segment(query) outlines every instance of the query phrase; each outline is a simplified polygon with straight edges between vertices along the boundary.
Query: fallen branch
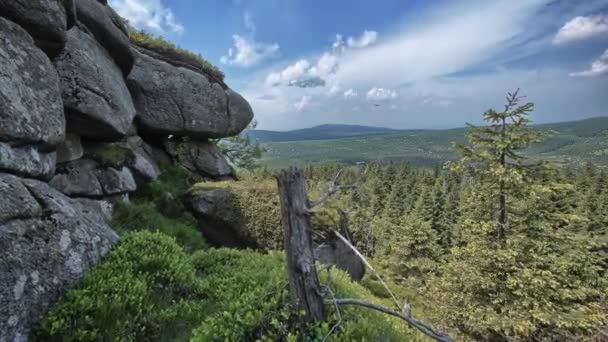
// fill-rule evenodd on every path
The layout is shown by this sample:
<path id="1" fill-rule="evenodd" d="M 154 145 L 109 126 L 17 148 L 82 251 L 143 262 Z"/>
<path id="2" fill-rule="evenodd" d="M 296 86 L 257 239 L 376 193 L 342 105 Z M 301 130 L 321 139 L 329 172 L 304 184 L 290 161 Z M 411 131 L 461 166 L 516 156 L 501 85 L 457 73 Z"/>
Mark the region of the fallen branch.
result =
<path id="1" fill-rule="evenodd" d="M 357 299 L 346 298 L 344 299 L 325 300 L 324 303 L 332 305 L 353 305 L 365 307 L 371 309 L 390 315 L 397 317 L 407 322 L 412 327 L 418 330 L 422 333 L 440 342 L 452 342 L 455 340 L 450 337 L 436 331 L 431 327 L 409 316 L 397 311 L 377 304 Z"/>

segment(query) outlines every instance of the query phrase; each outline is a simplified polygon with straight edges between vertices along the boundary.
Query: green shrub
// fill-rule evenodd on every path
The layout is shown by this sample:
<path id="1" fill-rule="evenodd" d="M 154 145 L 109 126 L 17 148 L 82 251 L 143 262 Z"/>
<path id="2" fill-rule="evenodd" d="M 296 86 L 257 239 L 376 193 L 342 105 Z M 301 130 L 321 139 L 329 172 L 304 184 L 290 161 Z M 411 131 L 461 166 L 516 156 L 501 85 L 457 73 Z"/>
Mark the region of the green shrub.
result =
<path id="1" fill-rule="evenodd" d="M 143 48 L 156 52 L 166 57 L 171 60 L 180 61 L 189 65 L 191 65 L 212 78 L 210 79 L 223 82 L 224 78 L 224 75 L 218 68 L 202 58 L 201 54 L 196 54 L 190 51 L 183 49 L 164 39 L 144 31 L 140 31 L 130 27 L 129 30 L 129 37 L 132 43 Z"/>
<path id="2" fill-rule="evenodd" d="M 155 204 L 151 202 L 134 201 L 130 203 L 116 205 L 111 225 L 115 231 L 121 235 L 134 231 L 140 231 L 144 230 L 154 232 L 158 231 L 176 239 L 178 244 L 188 251 L 193 251 L 207 247 L 206 242 L 201 232 L 197 229 L 195 220 L 191 217 L 185 216 L 181 218 L 169 218 L 165 216 L 160 212 Z"/>
<path id="3" fill-rule="evenodd" d="M 269 179 L 264 180 L 246 180 L 234 182 L 197 183 L 192 189 L 194 193 L 222 189 L 230 190 L 230 196 L 225 196 L 224 202 L 219 205 L 222 209 L 218 214 L 226 223 L 240 228 L 243 239 L 254 242 L 255 246 L 263 250 L 279 250 L 283 248 L 283 229 L 281 223 L 281 214 L 280 201 L 276 181 Z M 310 221 L 321 239 L 331 236 L 327 233 L 331 228 L 340 230 L 343 218 L 338 207 L 331 204 L 317 210 Z"/>
<path id="4" fill-rule="evenodd" d="M 209 297 L 212 301 L 223 304 L 213 316 L 209 316 L 193 333 L 192 341 L 229 341 L 250 340 L 273 341 L 282 340 L 295 341 L 301 339 L 308 341 L 322 341 L 338 321 L 338 317 L 332 307 L 328 307 L 328 321 L 309 328 L 307 336 L 300 336 L 295 328 L 297 319 L 288 304 L 288 285 L 283 254 L 276 253 L 264 255 L 250 251 L 240 251 L 225 249 L 212 250 L 197 252 L 192 258 L 199 272 L 205 274 L 204 282 Z M 403 323 L 376 312 L 363 308 L 351 306 L 340 308 L 342 320 L 329 340 L 352 341 L 405 341 L 422 340 L 419 334 L 407 329 Z M 369 291 L 352 282 L 347 274 L 338 270 L 332 270 L 331 278 L 336 297 L 352 297 L 378 301 Z M 327 273 L 321 273 L 321 281 L 327 283 Z"/>
<path id="5" fill-rule="evenodd" d="M 126 235 L 120 244 L 102 262 L 91 269 L 78 286 L 68 291 L 61 301 L 52 307 L 33 335 L 34 339 L 42 341 L 95 341 L 104 340 L 111 341 L 168 340 L 188 340 L 193 326 L 199 323 L 204 318 L 206 304 L 203 288 L 187 255 L 171 238 L 159 233 L 139 232 Z"/>
<path id="6" fill-rule="evenodd" d="M 161 174 L 158 180 L 147 184 L 139 188 L 137 192 L 131 197 L 137 201 L 141 201 L 150 202 L 154 204 L 159 212 L 170 218 L 182 218 L 186 212 L 179 197 L 188 190 L 192 185 L 201 180 L 199 177 L 180 167 L 174 166 L 166 166 L 161 169 Z"/>
<path id="7" fill-rule="evenodd" d="M 257 247 L 266 250 L 277 250 L 283 247 L 283 238 L 281 222 L 281 214 L 278 193 L 276 183 L 271 180 L 253 182 L 243 181 L 238 182 L 198 183 L 193 188 L 194 192 L 222 189 L 226 189 L 230 191 L 231 196 L 226 196 L 225 201 L 220 205 L 222 209 L 221 218 L 227 223 L 241 228 L 242 238 L 254 242 Z"/>

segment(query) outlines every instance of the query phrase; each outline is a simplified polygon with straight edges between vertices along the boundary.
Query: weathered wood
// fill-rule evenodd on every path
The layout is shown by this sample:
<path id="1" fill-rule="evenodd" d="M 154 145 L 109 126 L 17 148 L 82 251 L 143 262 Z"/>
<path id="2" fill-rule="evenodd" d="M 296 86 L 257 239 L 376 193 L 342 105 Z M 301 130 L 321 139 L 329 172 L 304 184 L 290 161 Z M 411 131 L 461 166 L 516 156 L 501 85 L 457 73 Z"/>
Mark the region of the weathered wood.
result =
<path id="1" fill-rule="evenodd" d="M 282 223 L 284 231 L 284 245 L 286 253 L 289 282 L 289 294 L 291 305 L 295 308 L 305 313 L 304 320 L 308 322 L 324 321 L 325 317 L 324 304 L 319 281 L 315 265 L 312 243 L 312 235 L 310 219 L 310 203 L 307 197 L 304 174 L 301 169 L 291 168 L 281 172 L 277 178 L 282 212 Z"/>

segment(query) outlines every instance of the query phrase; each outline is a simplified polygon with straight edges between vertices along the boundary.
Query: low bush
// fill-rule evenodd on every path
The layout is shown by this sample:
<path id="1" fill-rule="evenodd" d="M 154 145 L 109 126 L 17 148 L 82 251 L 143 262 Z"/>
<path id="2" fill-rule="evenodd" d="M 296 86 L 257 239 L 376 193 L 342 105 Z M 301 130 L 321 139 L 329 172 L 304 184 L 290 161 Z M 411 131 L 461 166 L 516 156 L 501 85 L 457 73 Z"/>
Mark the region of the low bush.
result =
<path id="1" fill-rule="evenodd" d="M 202 320 L 206 310 L 206 302 L 202 285 L 188 256 L 171 238 L 162 233 L 144 232 L 128 233 L 117 247 L 103 261 L 88 272 L 81 283 L 66 294 L 60 302 L 53 306 L 34 333 L 33 339 L 43 341 L 119 341 L 161 340 L 184 341 L 189 339 L 192 328 Z"/>
<path id="2" fill-rule="evenodd" d="M 163 215 L 154 203 L 139 201 L 134 201 L 130 203 L 116 205 L 111 225 L 114 230 L 121 235 L 134 231 L 144 231 L 161 232 L 176 239 L 178 244 L 188 251 L 193 251 L 206 248 L 207 244 L 201 232 L 197 229 L 195 220 L 191 217 L 185 216 L 181 218 L 169 218 Z"/>

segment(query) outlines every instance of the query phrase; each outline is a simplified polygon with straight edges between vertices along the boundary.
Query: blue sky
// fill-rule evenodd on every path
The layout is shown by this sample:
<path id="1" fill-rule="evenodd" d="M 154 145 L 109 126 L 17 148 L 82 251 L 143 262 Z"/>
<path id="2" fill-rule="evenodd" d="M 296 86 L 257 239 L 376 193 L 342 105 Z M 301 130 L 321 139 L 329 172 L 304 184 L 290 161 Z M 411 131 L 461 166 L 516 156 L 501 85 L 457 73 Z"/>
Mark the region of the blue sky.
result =
<path id="1" fill-rule="evenodd" d="M 532 118 L 537 122 L 555 122 L 608 114 L 608 0 L 436 0 L 349 0 L 109 0 L 110 4 L 136 27 L 161 35 L 181 46 L 201 54 L 225 72 L 227 83 L 248 99 L 254 109 L 260 128 L 285 130 L 329 123 L 361 124 L 399 128 L 440 128 L 461 126 L 466 122 L 477 122 L 487 108 L 500 106 L 506 92 L 519 88 L 537 106 Z"/>

